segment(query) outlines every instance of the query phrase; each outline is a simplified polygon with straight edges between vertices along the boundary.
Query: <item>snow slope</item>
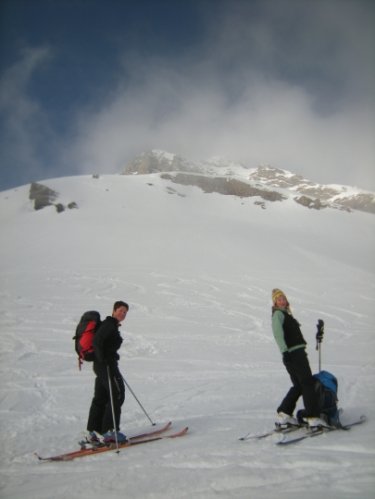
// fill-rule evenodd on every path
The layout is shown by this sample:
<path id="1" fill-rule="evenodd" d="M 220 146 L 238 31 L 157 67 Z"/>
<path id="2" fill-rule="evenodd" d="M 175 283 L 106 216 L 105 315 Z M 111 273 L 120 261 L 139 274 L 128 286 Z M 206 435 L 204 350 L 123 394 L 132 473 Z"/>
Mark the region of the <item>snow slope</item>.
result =
<path id="1" fill-rule="evenodd" d="M 375 344 L 374 215 L 359 212 L 311 211 L 292 202 L 269 203 L 263 211 L 253 200 L 203 193 L 199 188 L 173 185 L 155 175 L 138 176 L 70 177 L 43 182 L 60 193 L 61 203 L 76 202 L 80 208 L 58 213 L 53 206 L 35 212 L 28 198 L 29 185 L 0 193 L 0 273 L 1 283 L 0 346 L 1 372 L 0 401 L 2 441 L 6 444 L 1 453 L 1 497 L 8 499 L 151 498 L 310 499 L 322 494 L 329 499 L 374 498 L 375 483 Z M 46 455 L 74 449 L 85 427 L 95 379 L 88 363 L 79 373 L 71 339 L 82 311 L 95 308 L 106 316 L 117 298 L 128 301 L 131 308 L 121 331 L 124 337 L 120 364 L 123 374 L 151 416 L 158 424 L 172 419 L 176 428 L 189 425 L 189 435 L 180 439 L 155 443 L 66 463 L 39 463 L 33 452 Z M 366 413 L 369 422 L 346 433 L 336 432 L 283 449 L 271 441 L 239 442 L 237 437 L 249 431 L 257 432 L 272 427 L 276 408 L 290 384 L 272 336 L 270 321 L 271 288 L 280 287 L 287 293 L 296 317 L 301 321 L 313 370 L 319 368 L 315 342 L 316 322 L 321 317 L 326 323 L 322 354 L 322 367 L 335 373 L 339 381 L 340 404 L 344 409 L 343 422 Z M 122 414 L 122 429 L 129 435 L 150 425 L 129 391 Z"/>

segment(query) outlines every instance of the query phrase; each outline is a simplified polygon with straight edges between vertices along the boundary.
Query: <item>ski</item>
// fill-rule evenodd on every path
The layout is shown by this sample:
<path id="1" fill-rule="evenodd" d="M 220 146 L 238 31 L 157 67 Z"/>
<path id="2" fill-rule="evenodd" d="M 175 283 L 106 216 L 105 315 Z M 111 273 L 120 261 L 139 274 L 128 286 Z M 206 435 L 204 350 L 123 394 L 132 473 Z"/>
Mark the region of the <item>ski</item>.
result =
<path id="1" fill-rule="evenodd" d="M 273 435 L 283 435 L 294 432 L 300 430 L 307 429 L 307 423 L 305 424 L 302 423 L 298 425 L 293 425 L 289 424 L 286 426 L 277 426 L 275 422 L 276 427 L 263 433 L 255 434 L 250 432 L 243 436 L 238 439 L 242 441 L 251 440 L 257 440 L 261 439 L 266 438 Z M 339 415 L 343 415 L 343 408 L 338 408 Z"/>
<path id="2" fill-rule="evenodd" d="M 169 430 L 172 425 L 172 422 L 168 422 L 162 427 L 158 429 L 149 431 L 144 433 L 135 435 L 129 438 L 128 441 L 132 441 L 161 434 Z M 96 448 L 104 446 L 106 446 L 106 444 L 102 442 L 94 443 L 89 442 L 85 441 L 80 441 L 79 444 L 81 448 L 80 450 L 84 450 L 88 448 Z M 80 452 L 78 451 L 73 451 L 76 452 Z"/>
<path id="3" fill-rule="evenodd" d="M 185 435 L 188 430 L 188 426 L 179 431 L 166 435 L 163 434 L 171 427 L 171 423 L 167 423 L 163 428 L 131 437 L 127 442 L 118 445 L 118 450 L 124 449 L 132 446 L 164 439 L 176 438 Z M 110 451 L 117 451 L 117 447 L 113 442 L 110 445 L 106 445 L 81 449 L 76 451 L 65 453 L 59 455 L 47 457 L 43 457 L 36 453 L 36 455 L 40 461 L 44 462 L 59 461 L 70 461 L 77 458 L 88 456 Z"/>
<path id="4" fill-rule="evenodd" d="M 306 439 L 314 437 L 334 431 L 339 430 L 348 430 L 354 426 L 364 423 L 368 419 L 363 414 L 359 419 L 347 424 L 343 425 L 339 427 L 331 427 L 333 426 L 325 427 L 320 427 L 316 429 L 308 429 L 301 435 L 288 437 L 283 435 L 280 440 L 275 443 L 278 445 L 288 445 L 296 443 Z"/>
<path id="5" fill-rule="evenodd" d="M 39 460 L 43 462 L 60 461 L 70 461 L 77 458 L 94 455 L 105 452 L 112 451 L 119 451 L 126 448 L 137 445 L 153 442 L 158 440 L 175 438 L 180 437 L 186 434 L 188 430 L 188 427 L 186 427 L 181 430 L 177 432 L 167 435 L 159 434 L 153 435 L 155 436 L 144 437 L 140 439 L 133 438 L 125 443 L 119 444 L 118 449 L 114 443 L 108 446 L 102 446 L 85 449 L 76 452 L 72 452 L 55 456 L 47 457 L 43 457 L 36 454 Z"/>
<path id="6" fill-rule="evenodd" d="M 243 436 L 239 438 L 240 441 L 253 440 L 260 440 L 276 434 L 277 435 L 282 435 L 290 433 L 298 430 L 302 428 L 303 428 L 303 426 L 295 425 L 289 425 L 291 426 L 283 427 L 275 427 L 274 429 L 266 431 L 262 433 L 256 434 L 252 434 L 254 433 L 250 432 Z"/>

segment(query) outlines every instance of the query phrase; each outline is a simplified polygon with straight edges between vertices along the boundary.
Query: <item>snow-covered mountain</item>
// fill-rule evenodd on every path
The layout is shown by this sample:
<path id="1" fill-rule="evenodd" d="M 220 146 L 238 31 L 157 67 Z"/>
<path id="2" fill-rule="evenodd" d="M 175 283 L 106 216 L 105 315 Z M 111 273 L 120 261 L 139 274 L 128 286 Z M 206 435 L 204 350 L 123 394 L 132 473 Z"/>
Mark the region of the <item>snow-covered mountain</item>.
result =
<path id="1" fill-rule="evenodd" d="M 147 174 L 159 172 L 171 172 L 175 173 L 166 177 L 177 183 L 200 186 L 206 192 L 219 192 L 223 194 L 237 195 L 242 197 L 251 196 L 276 201 L 284 200 L 290 197 L 300 204 L 309 208 L 320 209 L 328 207 L 350 210 L 357 210 L 375 213 L 375 194 L 352 187 L 341 185 L 321 185 L 285 170 L 274 168 L 270 166 L 260 166 L 256 168 L 249 168 L 244 165 L 217 158 L 212 158 L 206 161 L 190 161 L 175 154 L 159 150 L 152 150 L 137 157 L 126 166 L 123 171 L 124 174 Z"/>
<path id="2" fill-rule="evenodd" d="M 2 497 L 9 499 L 66 499 L 122 499 L 220 499 L 315 499 L 318 494 L 331 499 L 372 499 L 375 485 L 374 465 L 375 393 L 374 279 L 375 219 L 372 213 L 331 209 L 310 211 L 296 202 L 285 187 L 271 188 L 259 177 L 254 184 L 286 197 L 280 202 L 253 197 L 207 193 L 194 185 L 174 181 L 183 170 L 164 170 L 140 175 L 103 175 L 52 179 L 0 193 L 0 307 L 0 348 L 1 370 L 0 398 L 2 449 L 0 460 Z M 104 317 L 118 298 L 130 303 L 130 311 L 121 329 L 124 338 L 119 365 L 126 379 L 156 424 L 172 420 L 175 428 L 189 425 L 189 435 L 176 440 L 162 441 L 111 454 L 97 455 L 78 462 L 39 464 L 33 452 L 48 455 L 76 448 L 85 426 L 95 380 L 89 364 L 79 372 L 72 339 L 78 319 L 85 310 L 97 309 Z M 322 367 L 337 375 L 343 423 L 366 413 L 369 422 L 348 432 L 334 432 L 287 448 L 277 448 L 272 440 L 239 442 L 238 437 L 249 431 L 255 433 L 272 427 L 277 406 L 290 384 L 272 335 L 270 319 L 271 289 L 278 286 L 286 292 L 306 338 L 312 370 L 318 369 L 318 354 L 315 348 L 316 320 L 325 320 L 325 334 L 322 346 Z M 122 415 L 122 430 L 130 435 L 150 425 L 137 403 L 128 391 Z M 233 165 L 233 181 L 242 169 L 246 180 L 257 171 Z M 212 179 L 231 167 L 212 163 Z M 193 173 L 208 178 L 207 170 Z"/>

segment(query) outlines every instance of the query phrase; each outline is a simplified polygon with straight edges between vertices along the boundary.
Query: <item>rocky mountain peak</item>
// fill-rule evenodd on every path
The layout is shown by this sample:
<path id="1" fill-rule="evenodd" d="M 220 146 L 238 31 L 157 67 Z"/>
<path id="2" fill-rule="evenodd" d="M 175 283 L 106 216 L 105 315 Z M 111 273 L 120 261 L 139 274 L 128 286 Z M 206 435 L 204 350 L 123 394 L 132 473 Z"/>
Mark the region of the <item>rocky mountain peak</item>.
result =
<path id="1" fill-rule="evenodd" d="M 123 172 L 125 174 L 149 174 L 159 172 L 182 171 L 189 170 L 190 168 L 188 162 L 184 159 L 175 154 L 155 149 L 148 152 L 143 153 L 138 156 L 128 164 Z"/>
<path id="2" fill-rule="evenodd" d="M 291 198 L 302 206 L 315 209 L 331 208 L 348 210 L 359 210 L 375 214 L 375 194 L 352 187 L 341 185 L 325 185 L 316 183 L 292 172 L 267 165 L 263 165 L 253 168 L 218 157 L 214 157 L 204 161 L 191 161 L 175 154 L 155 149 L 148 152 L 142 153 L 125 166 L 122 174 L 146 174 L 157 173 L 164 174 L 163 178 L 182 184 L 196 185 L 206 192 L 218 192 L 222 194 L 235 195 L 242 197 L 253 197 L 262 198 L 262 202 L 255 201 L 265 207 L 263 200 L 272 201 L 280 201 Z"/>

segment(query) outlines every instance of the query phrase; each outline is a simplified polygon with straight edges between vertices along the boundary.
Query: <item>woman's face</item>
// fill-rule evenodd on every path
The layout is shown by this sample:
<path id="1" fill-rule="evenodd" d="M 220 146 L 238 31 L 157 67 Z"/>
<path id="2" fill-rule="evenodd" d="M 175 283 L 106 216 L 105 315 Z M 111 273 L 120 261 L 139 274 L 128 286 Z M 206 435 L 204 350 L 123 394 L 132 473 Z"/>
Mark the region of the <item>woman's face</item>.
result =
<path id="1" fill-rule="evenodd" d="M 286 308 L 287 306 L 287 300 L 285 296 L 283 295 L 281 295 L 277 297 L 275 303 L 278 308 Z"/>

